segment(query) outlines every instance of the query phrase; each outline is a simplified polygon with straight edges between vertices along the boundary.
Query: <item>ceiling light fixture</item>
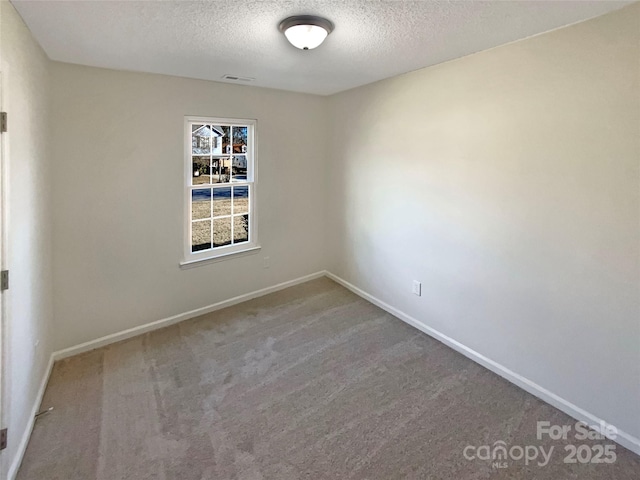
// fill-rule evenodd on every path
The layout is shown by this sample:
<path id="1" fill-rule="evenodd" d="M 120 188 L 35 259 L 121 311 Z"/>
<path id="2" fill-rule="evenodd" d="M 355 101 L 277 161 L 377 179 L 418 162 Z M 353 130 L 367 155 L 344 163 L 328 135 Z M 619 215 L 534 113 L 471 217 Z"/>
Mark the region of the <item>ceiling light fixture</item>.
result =
<path id="1" fill-rule="evenodd" d="M 279 29 L 287 38 L 292 45 L 300 49 L 307 50 L 317 48 L 333 30 L 334 26 L 332 22 L 324 18 L 310 15 L 300 15 L 286 18 L 279 24 Z"/>

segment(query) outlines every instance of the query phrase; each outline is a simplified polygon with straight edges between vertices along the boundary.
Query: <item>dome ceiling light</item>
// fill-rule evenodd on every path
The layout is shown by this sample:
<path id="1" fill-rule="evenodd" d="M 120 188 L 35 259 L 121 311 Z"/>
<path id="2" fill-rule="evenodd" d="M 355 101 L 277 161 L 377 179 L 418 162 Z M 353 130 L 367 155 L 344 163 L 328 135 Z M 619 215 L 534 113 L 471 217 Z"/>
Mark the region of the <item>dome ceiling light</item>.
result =
<path id="1" fill-rule="evenodd" d="M 317 48 L 333 30 L 334 26 L 332 22 L 324 18 L 310 15 L 299 15 L 286 18 L 279 24 L 279 30 L 284 33 L 289 42 L 294 46 L 300 49 L 307 50 Z"/>

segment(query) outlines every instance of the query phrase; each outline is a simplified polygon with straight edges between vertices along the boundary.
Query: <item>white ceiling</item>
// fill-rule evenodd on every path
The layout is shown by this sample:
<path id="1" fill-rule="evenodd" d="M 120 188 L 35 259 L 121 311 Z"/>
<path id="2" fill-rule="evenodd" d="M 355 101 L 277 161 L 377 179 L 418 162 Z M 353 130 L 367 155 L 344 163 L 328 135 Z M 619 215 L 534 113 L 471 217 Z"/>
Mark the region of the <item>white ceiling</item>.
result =
<path id="1" fill-rule="evenodd" d="M 606 13 L 633 2 L 625 1 L 459 1 L 346 0 L 274 1 L 269 0 L 179 1 L 55 1 L 11 0 L 51 60 L 124 70 L 148 72 L 219 81 L 224 74 L 254 77 L 252 85 L 319 94 L 330 94 L 463 56 Z M 323 16 L 334 22 L 335 30 L 317 50 L 302 51 L 292 47 L 277 29 L 282 18 L 295 14 L 314 14 Z"/>

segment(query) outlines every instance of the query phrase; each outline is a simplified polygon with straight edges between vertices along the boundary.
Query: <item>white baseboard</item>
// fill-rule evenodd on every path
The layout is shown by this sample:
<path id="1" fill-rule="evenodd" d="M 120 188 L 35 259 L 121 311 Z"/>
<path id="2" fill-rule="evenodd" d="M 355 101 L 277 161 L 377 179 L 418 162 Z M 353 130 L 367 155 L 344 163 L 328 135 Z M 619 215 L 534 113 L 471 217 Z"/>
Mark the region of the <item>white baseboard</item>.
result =
<path id="1" fill-rule="evenodd" d="M 28 444 L 35 422 L 35 415 L 37 414 L 41 404 L 52 369 L 54 361 L 53 354 L 49 358 L 48 364 L 41 381 L 39 389 L 33 405 L 32 406 L 28 422 L 20 440 L 17 451 L 8 471 L 8 480 L 14 480 L 17 474 L 27 448 Z"/>
<path id="2" fill-rule="evenodd" d="M 139 335 L 156 330 L 202 315 L 231 306 L 290 287 L 299 284 L 318 278 L 322 277 L 326 275 L 326 271 L 321 271 L 301 277 L 285 282 L 241 295 L 203 307 L 122 331 L 61 350 L 54 352 L 53 357 L 55 361 L 79 354 Z"/>
<path id="3" fill-rule="evenodd" d="M 327 272 L 326 276 L 353 292 L 364 299 L 381 308 L 396 317 L 436 339 L 470 359 L 499 375 L 512 383 L 570 416 L 589 425 L 602 425 L 604 420 L 590 413 L 537 384 L 451 338 L 373 296 L 334 274 Z M 616 427 L 617 435 L 614 441 L 640 456 L 640 440 Z"/>

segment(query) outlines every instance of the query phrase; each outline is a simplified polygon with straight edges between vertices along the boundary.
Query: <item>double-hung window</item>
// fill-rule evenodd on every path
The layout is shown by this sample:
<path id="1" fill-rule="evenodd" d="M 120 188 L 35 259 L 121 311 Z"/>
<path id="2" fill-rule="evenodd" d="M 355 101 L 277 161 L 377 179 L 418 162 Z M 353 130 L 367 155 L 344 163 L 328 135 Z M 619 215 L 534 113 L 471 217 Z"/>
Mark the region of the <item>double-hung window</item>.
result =
<path id="1" fill-rule="evenodd" d="M 183 264 L 229 255 L 258 248 L 255 209 L 256 175 L 255 120 L 202 117 L 185 117 L 185 256 Z"/>

